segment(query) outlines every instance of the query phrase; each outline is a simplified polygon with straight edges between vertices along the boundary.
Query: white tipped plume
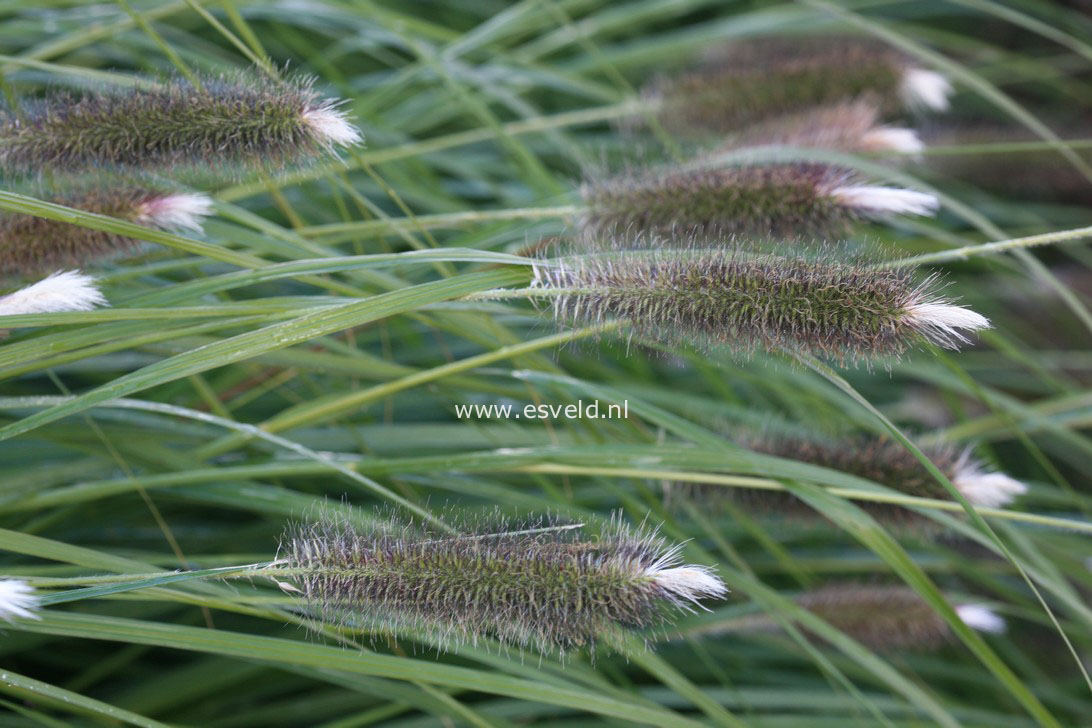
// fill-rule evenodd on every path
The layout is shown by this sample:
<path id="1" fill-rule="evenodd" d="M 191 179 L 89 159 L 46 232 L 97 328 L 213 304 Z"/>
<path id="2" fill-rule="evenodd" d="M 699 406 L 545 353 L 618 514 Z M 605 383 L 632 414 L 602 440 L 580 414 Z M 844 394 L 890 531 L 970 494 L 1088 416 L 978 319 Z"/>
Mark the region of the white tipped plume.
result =
<path id="1" fill-rule="evenodd" d="M 209 197 L 199 194 L 174 194 L 145 201 L 140 206 L 137 218 L 138 222 L 164 229 L 178 229 L 201 233 L 203 218 L 211 213 L 213 203 Z"/>
<path id="2" fill-rule="evenodd" d="M 995 634 L 1001 634 L 1007 629 L 1005 620 L 988 607 L 981 604 L 967 604 L 954 607 L 955 611 L 962 621 L 975 630 Z"/>
<path id="3" fill-rule="evenodd" d="M 830 193 L 841 205 L 871 216 L 882 216 L 892 214 L 933 215 L 939 207 L 939 201 L 934 195 L 906 189 L 864 185 L 853 185 L 834 188 Z"/>
<path id="4" fill-rule="evenodd" d="M 10 622 L 16 617 L 35 619 L 40 618 L 35 612 L 39 605 L 38 600 L 34 593 L 34 589 L 24 581 L 15 579 L 2 579 L 0 583 L 0 618 Z"/>
<path id="5" fill-rule="evenodd" d="M 918 156 L 926 148 L 915 130 L 901 127 L 878 127 L 862 134 L 861 145 L 864 150 L 880 152 L 889 151 L 907 155 Z"/>
<path id="6" fill-rule="evenodd" d="M 0 316 L 7 315 L 46 313 L 70 311 L 86 311 L 107 303 L 105 298 L 94 283 L 94 279 L 77 271 L 57 272 L 41 281 L 0 298 Z"/>
<path id="7" fill-rule="evenodd" d="M 309 108 L 303 112 L 302 117 L 304 122 L 320 142 L 328 146 L 338 145 L 349 146 L 360 143 L 363 139 L 361 132 L 354 126 L 348 122 L 348 118 L 345 112 L 338 109 L 334 103 L 325 103 L 318 106 Z"/>
<path id="8" fill-rule="evenodd" d="M 698 603 L 702 597 L 723 598 L 728 591 L 719 577 L 708 567 L 697 565 L 688 565 L 678 566 L 680 546 L 676 546 L 665 553 L 645 570 L 646 575 L 652 578 L 655 584 L 664 590 L 672 601 L 680 605 L 684 602 Z"/>
<path id="9" fill-rule="evenodd" d="M 961 344 L 969 343 L 969 339 L 964 335 L 962 330 L 975 331 L 990 327 L 989 319 L 967 308 L 957 306 L 942 300 L 911 303 L 906 309 L 906 322 L 917 329 L 928 340 L 944 348 L 955 349 Z"/>
<path id="10" fill-rule="evenodd" d="M 1018 496 L 1027 492 L 1027 486 L 1003 473 L 986 471 L 979 465 L 971 460 L 968 454 L 964 454 L 957 465 L 952 481 L 953 484 L 968 501 L 977 506 L 999 508 L 1008 505 Z"/>
<path id="11" fill-rule="evenodd" d="M 942 112 L 950 108 L 949 97 L 953 91 L 953 87 L 947 78 L 942 74 L 924 69 L 910 68 L 904 72 L 899 91 L 900 96 L 908 108 L 917 110 L 921 109 Z"/>

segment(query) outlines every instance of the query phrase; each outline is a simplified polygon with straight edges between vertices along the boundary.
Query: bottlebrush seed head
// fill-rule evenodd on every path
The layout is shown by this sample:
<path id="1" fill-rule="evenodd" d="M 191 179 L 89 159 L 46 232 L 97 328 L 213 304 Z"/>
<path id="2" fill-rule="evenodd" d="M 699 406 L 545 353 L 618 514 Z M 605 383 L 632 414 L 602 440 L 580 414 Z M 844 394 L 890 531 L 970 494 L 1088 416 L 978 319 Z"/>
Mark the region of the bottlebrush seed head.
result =
<path id="1" fill-rule="evenodd" d="M 76 265 L 131 250 L 141 243 L 129 237 L 20 213 L 2 213 L 0 217 L 0 274 L 31 274 L 65 265 Z M 202 217 L 211 211 L 212 201 L 202 194 L 170 193 L 134 185 L 108 185 L 98 188 L 87 185 L 47 198 L 51 202 L 156 228 L 200 233 Z"/>
<path id="2" fill-rule="evenodd" d="M 810 352 L 842 360 L 897 355 L 918 343 L 929 342 L 953 349 L 964 339 L 957 326 L 972 330 L 989 325 L 985 319 L 949 303 L 933 294 L 935 277 L 915 286 L 908 271 L 819 262 L 762 253 L 750 255 L 741 251 L 717 250 L 654 250 L 583 256 L 536 267 L 535 287 L 559 290 L 550 296 L 557 319 L 598 322 L 615 319 L 627 322 L 638 335 L 675 342 L 726 345 L 744 353 L 759 347 Z"/>
<path id="3" fill-rule="evenodd" d="M 36 613 L 39 603 L 32 587 L 24 581 L 15 579 L 1 579 L 0 584 L 0 618 L 10 622 L 16 617 L 34 619 L 40 618 Z"/>
<path id="4" fill-rule="evenodd" d="M 583 234 L 590 239 L 605 237 L 618 232 L 700 237 L 737 233 L 784 238 L 821 237 L 845 233 L 854 221 L 864 217 L 881 217 L 892 214 L 930 215 L 937 207 L 936 197 L 914 191 L 856 184 L 852 171 L 819 162 L 737 166 L 711 169 L 702 167 L 654 169 L 583 185 L 582 194 L 587 208 L 580 221 Z"/>
<path id="5" fill-rule="evenodd" d="M 807 592 L 796 598 L 796 603 L 872 649 L 882 650 L 913 649 L 933 649 L 941 647 L 952 636 L 948 624 L 912 589 L 902 586 L 876 586 L 850 583 L 830 585 Z M 956 606 L 956 613 L 971 627 L 977 630 L 996 633 L 1004 630 L 1004 620 L 982 605 Z"/>
<path id="6" fill-rule="evenodd" d="M 679 547 L 669 547 L 653 533 L 630 529 L 615 520 L 598 537 L 584 541 L 577 529 L 530 531 L 523 524 L 494 534 L 444 535 L 393 522 L 363 532 L 344 523 L 328 522 L 294 528 L 282 542 L 281 555 L 298 575 L 294 579 L 316 613 L 328 619 L 391 627 L 421 629 L 438 639 L 464 642 L 490 635 L 509 645 L 561 651 L 588 646 L 626 629 L 659 625 L 673 608 L 689 609 L 703 598 L 720 598 L 727 592 L 719 579 L 706 566 L 680 565 Z"/>
<path id="7" fill-rule="evenodd" d="M 91 277 L 82 274 L 78 271 L 67 271 L 53 274 L 39 282 L 4 296 L 0 297 L 0 316 L 22 314 L 29 314 L 74 311 L 86 311 L 107 303 Z"/>
<path id="8" fill-rule="evenodd" d="M 755 452 L 803 462 L 843 472 L 881 484 L 897 492 L 923 498 L 951 500 L 949 493 L 901 443 L 879 438 L 854 438 L 838 441 L 819 441 L 793 437 L 760 436 L 740 439 L 739 444 Z M 1026 486 L 1004 474 L 989 472 L 966 451 L 962 452 L 948 446 L 922 447 L 923 452 L 974 506 L 1002 507 L 1027 490 Z M 816 518 L 817 512 L 788 492 L 719 487 L 710 485 L 674 484 L 671 490 L 672 497 L 684 497 L 709 508 L 728 500 L 752 510 L 789 517 Z M 914 512 L 896 505 L 855 501 L 856 505 L 883 521 L 896 524 L 922 525 L 922 519 Z"/>
<path id="9" fill-rule="evenodd" d="M 876 104 L 887 115 L 906 107 L 944 110 L 952 87 L 942 75 L 917 68 L 912 60 L 889 47 L 866 39 L 845 37 L 795 38 L 766 38 L 737 42 L 708 55 L 698 69 L 678 77 L 658 79 L 646 89 L 646 95 L 661 102 L 660 118 L 667 128 L 682 132 L 731 133 L 743 125 L 820 106 L 860 99 Z"/>
<path id="10" fill-rule="evenodd" d="M 77 97 L 57 92 L 35 103 L 25 103 L 21 116 L 0 115 L 0 166 L 23 172 L 47 168 L 201 166 L 221 170 L 236 165 L 252 168 L 273 169 L 300 162 L 361 141 L 362 136 L 333 101 L 321 99 L 308 79 L 281 83 L 253 79 L 203 78 L 201 89 L 177 78 L 155 89 L 114 89 Z"/>
<path id="11" fill-rule="evenodd" d="M 724 151 L 748 147 L 774 145 L 819 149 L 829 149 L 852 153 L 894 152 L 905 155 L 918 155 L 925 147 L 914 130 L 881 125 L 881 110 L 877 105 L 865 100 L 855 100 L 806 110 L 763 121 L 731 135 L 728 142 L 720 148 Z"/>

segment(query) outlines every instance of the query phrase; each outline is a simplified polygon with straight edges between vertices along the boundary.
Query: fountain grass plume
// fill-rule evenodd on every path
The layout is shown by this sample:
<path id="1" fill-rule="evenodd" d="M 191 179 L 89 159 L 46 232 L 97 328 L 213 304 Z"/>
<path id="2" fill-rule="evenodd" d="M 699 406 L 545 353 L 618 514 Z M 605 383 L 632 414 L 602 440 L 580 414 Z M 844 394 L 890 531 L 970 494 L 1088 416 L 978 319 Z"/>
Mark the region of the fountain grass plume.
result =
<path id="1" fill-rule="evenodd" d="M 862 99 L 874 104 L 887 116 L 904 109 L 946 111 L 952 87 L 943 75 L 916 66 L 914 61 L 888 46 L 863 38 L 826 36 L 822 37 L 766 37 L 733 42 L 707 54 L 698 68 L 678 76 L 658 78 L 647 87 L 644 94 L 660 106 L 660 119 L 667 129 L 687 133 L 732 133 L 745 124 L 834 103 Z"/>
<path id="2" fill-rule="evenodd" d="M 846 583 L 828 585 L 805 592 L 795 599 L 796 603 L 867 646 L 880 651 L 907 649 L 927 650 L 940 648 L 952 638 L 950 626 L 919 594 L 909 587 L 898 585 L 888 586 Z M 997 633 L 1004 630 L 1004 620 L 979 603 L 955 606 L 957 614 L 975 630 Z"/>
<path id="3" fill-rule="evenodd" d="M 758 348 L 812 353 L 842 361 L 857 361 L 897 355 L 925 342 L 952 349 L 968 341 L 964 332 L 988 327 L 988 320 L 973 311 L 952 304 L 937 293 L 938 281 L 935 275 L 915 284 L 911 271 L 819 260 L 721 247 L 703 250 L 653 249 L 571 257 L 537 267 L 531 291 L 552 300 L 554 316 L 559 320 L 598 323 L 611 319 L 626 322 L 637 336 L 677 343 L 727 347 L 746 354 Z"/>
<path id="4" fill-rule="evenodd" d="M 804 148 L 835 150 L 853 154 L 893 153 L 917 157 L 924 149 L 924 144 L 913 129 L 886 125 L 881 122 L 882 112 L 878 105 L 866 100 L 859 99 L 805 110 L 762 121 L 731 134 L 718 151 L 727 151 L 750 147 L 776 145 Z"/>
<path id="5" fill-rule="evenodd" d="M 903 494 L 928 499 L 951 500 L 949 493 L 901 443 L 884 438 L 867 437 L 821 440 L 811 438 L 770 435 L 739 437 L 738 444 L 752 451 L 832 469 L 878 483 Z M 923 452 L 952 483 L 969 502 L 976 506 L 997 508 L 1005 506 L 1028 490 L 1024 484 L 1002 473 L 990 471 L 967 451 L 948 445 L 935 445 L 922 448 Z M 716 508 L 730 502 L 756 512 L 779 517 L 813 519 L 819 516 L 810 506 L 789 492 L 720 487 L 700 484 L 680 483 L 671 485 L 670 498 L 684 498 L 705 508 Z M 899 505 L 856 501 L 857 505 L 875 517 L 891 525 L 927 526 L 920 514 Z"/>
<path id="6" fill-rule="evenodd" d="M 904 585 L 881 585 L 844 582 L 829 584 L 803 592 L 794 598 L 794 602 L 854 639 L 877 652 L 912 651 L 938 650 L 953 639 L 950 626 L 916 591 Z M 979 631 L 997 634 L 1005 630 L 1005 621 L 984 604 L 965 603 L 954 606 L 957 614 L 967 625 Z M 708 633 L 728 631 L 780 631 L 780 626 L 765 615 L 739 621 L 733 628 L 726 630 L 710 629 Z"/>
<path id="7" fill-rule="evenodd" d="M 669 546 L 651 530 L 627 527 L 616 517 L 596 537 L 586 537 L 578 524 L 560 525 L 550 522 L 501 524 L 500 530 L 487 533 L 477 528 L 460 535 L 437 533 L 398 521 L 379 522 L 364 530 L 330 518 L 292 528 L 282 540 L 280 552 L 313 613 L 326 620 L 385 628 L 422 630 L 441 643 L 462 643 L 490 635 L 511 646 L 565 651 L 593 645 L 629 630 L 662 625 L 672 611 L 692 609 L 704 598 L 720 598 L 727 590 L 708 567 L 681 564 L 679 546 Z"/>
<path id="8" fill-rule="evenodd" d="M 19 114 L 0 115 L 0 167 L 24 173 L 40 170 L 125 167 L 160 168 L 176 165 L 225 169 L 234 166 L 274 170 L 333 152 L 337 146 L 355 145 L 363 138 L 336 101 L 321 99 L 310 79 L 295 79 L 281 83 L 241 75 L 202 79 L 199 87 L 177 77 L 155 88 L 109 89 L 77 96 L 55 91 L 38 100 L 24 103 Z"/>
<path id="9" fill-rule="evenodd" d="M 585 238 L 605 238 L 619 231 L 678 237 L 704 237 L 738 233 L 783 238 L 822 237 L 844 235 L 857 220 L 901 214 L 930 215 L 939 207 L 934 195 L 910 190 L 865 184 L 850 169 L 823 163 L 778 163 L 713 168 L 694 164 L 682 167 L 652 168 L 584 184 L 582 194 L 586 207 L 578 222 Z"/>
<path id="10" fill-rule="evenodd" d="M 130 237 L 21 213 L 0 213 L 0 274 L 34 274 L 62 266 L 77 265 L 127 252 L 136 248 L 142 243 Z M 42 197 L 50 202 L 159 229 L 198 233 L 202 232 L 202 219 L 212 211 L 212 201 L 205 195 L 167 190 L 159 186 L 131 182 L 108 176 L 96 182 L 83 180 L 59 192 Z"/>

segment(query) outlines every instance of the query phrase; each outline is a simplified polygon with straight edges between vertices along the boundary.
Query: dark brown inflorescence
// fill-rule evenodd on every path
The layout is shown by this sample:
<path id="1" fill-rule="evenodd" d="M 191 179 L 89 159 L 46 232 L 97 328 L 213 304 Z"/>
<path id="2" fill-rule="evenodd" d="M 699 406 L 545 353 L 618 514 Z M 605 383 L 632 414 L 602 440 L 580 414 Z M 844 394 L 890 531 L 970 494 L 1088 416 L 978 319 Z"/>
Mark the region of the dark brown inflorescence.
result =
<path id="1" fill-rule="evenodd" d="M 490 636 L 514 646 L 564 651 L 592 645 L 625 629 L 660 625 L 672 608 L 687 608 L 705 597 L 721 597 L 725 591 L 722 582 L 705 566 L 679 566 L 678 547 L 669 547 L 654 534 L 626 528 L 617 519 L 596 538 L 582 538 L 579 528 L 528 528 L 526 521 L 497 532 L 453 536 L 392 522 L 361 531 L 339 522 L 300 526 L 285 536 L 281 551 L 314 612 L 326 619 L 380 627 L 422 630 L 441 642 L 461 642 Z"/>

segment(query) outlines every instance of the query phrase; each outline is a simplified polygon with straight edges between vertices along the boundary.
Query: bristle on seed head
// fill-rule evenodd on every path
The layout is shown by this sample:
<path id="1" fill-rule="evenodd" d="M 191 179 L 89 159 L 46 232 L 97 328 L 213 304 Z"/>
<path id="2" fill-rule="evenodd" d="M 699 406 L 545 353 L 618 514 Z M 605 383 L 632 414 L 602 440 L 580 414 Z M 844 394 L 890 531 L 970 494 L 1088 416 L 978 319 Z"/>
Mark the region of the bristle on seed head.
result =
<path id="1" fill-rule="evenodd" d="M 721 580 L 708 567 L 692 566 L 664 568 L 647 572 L 658 586 L 675 599 L 698 604 L 701 598 L 723 598 L 727 593 L 727 589 Z"/>
<path id="2" fill-rule="evenodd" d="M 719 579 L 706 567 L 681 564 L 677 548 L 669 548 L 654 533 L 627 528 L 616 518 L 595 538 L 585 538 L 577 527 L 528 529 L 525 522 L 504 526 L 499 532 L 472 532 L 456 536 L 435 533 L 394 521 L 361 530 L 342 523 L 327 522 L 296 528 L 285 537 L 280 551 L 295 575 L 293 579 L 318 617 L 372 627 L 423 630 L 442 642 L 470 642 L 488 636 L 517 647 L 534 646 L 545 651 L 577 649 L 621 634 L 626 629 L 660 625 L 674 608 L 688 609 L 702 598 L 724 596 L 725 590 Z"/>
<path id="3" fill-rule="evenodd" d="M 994 634 L 1004 633 L 1007 627 L 1005 620 L 984 604 L 966 604 L 955 607 L 955 611 L 962 621 L 972 628 L 978 631 Z"/>
<path id="4" fill-rule="evenodd" d="M 302 117 L 317 139 L 323 140 L 325 144 L 333 146 L 353 146 L 363 141 L 363 136 L 358 128 L 349 123 L 348 114 L 339 108 L 336 102 L 327 101 L 311 106 L 304 110 Z"/>
<path id="5" fill-rule="evenodd" d="M 972 332 L 990 328 L 989 319 L 967 308 L 954 305 L 942 299 L 930 298 L 923 293 L 919 299 L 907 302 L 905 319 L 908 326 L 916 329 L 928 340 L 946 348 L 958 348 L 960 344 L 970 343 L 964 331 Z"/>
<path id="6" fill-rule="evenodd" d="M 198 233 L 202 232 L 202 219 L 211 213 L 213 204 L 209 197 L 199 194 L 171 194 L 164 196 L 150 198 L 138 205 L 135 220 L 140 223 L 164 229 L 179 229 L 192 231 Z"/>
<path id="7" fill-rule="evenodd" d="M 882 126 L 869 131 L 861 135 L 859 140 L 860 150 L 867 152 L 893 152 L 910 156 L 918 156 L 924 151 L 925 145 L 915 130 L 907 128 Z"/>
<path id="8" fill-rule="evenodd" d="M 36 612 L 39 606 L 39 599 L 35 596 L 34 589 L 27 582 L 16 579 L 0 579 L 0 618 L 10 622 L 15 618 L 40 619 L 40 617 Z"/>
<path id="9" fill-rule="evenodd" d="M 939 207 L 939 201 L 934 195 L 917 191 L 879 186 L 861 185 L 850 185 L 835 188 L 830 191 L 831 195 L 846 207 L 868 216 L 883 216 L 897 214 L 925 216 L 934 214 Z"/>
<path id="10" fill-rule="evenodd" d="M 939 111 L 948 111 L 950 104 L 949 98 L 953 91 L 953 87 L 948 79 L 940 73 L 918 68 L 909 68 L 904 73 L 899 88 L 899 92 L 908 108 L 920 110 Z"/>
<path id="11" fill-rule="evenodd" d="M 981 464 L 970 458 L 969 454 L 965 454 L 960 460 L 950 478 L 953 485 L 973 505 L 992 508 L 1000 508 L 1008 505 L 1018 496 L 1027 492 L 1027 486 L 1004 473 L 987 471 Z"/>
<path id="12" fill-rule="evenodd" d="M 56 272 L 41 281 L 0 298 L 0 316 L 9 315 L 47 313 L 73 311 L 86 311 L 107 303 L 91 277 L 82 274 L 78 271 Z"/>

